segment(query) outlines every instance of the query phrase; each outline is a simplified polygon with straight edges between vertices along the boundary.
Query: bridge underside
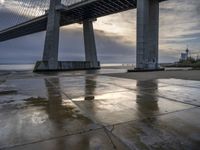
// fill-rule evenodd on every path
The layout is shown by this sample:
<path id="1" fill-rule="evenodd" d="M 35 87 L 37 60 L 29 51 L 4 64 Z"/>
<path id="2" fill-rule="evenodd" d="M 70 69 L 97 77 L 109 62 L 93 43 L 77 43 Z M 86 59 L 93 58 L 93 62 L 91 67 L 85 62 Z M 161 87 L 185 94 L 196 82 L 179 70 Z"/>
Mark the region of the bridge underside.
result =
<path id="1" fill-rule="evenodd" d="M 90 0 L 67 7 L 63 5 L 57 7 L 57 11 L 61 11 L 61 17 L 60 26 L 63 26 L 72 24 L 77 23 L 81 23 L 83 20 L 97 18 L 125 11 L 132 9 L 134 9 L 138 6 L 136 0 Z M 4 30 L 0 31 L 0 42 L 27 35 L 43 31 L 45 31 L 47 26 L 47 15 L 44 15 L 23 23 Z M 166 0 L 159 0 L 161 2 Z"/>

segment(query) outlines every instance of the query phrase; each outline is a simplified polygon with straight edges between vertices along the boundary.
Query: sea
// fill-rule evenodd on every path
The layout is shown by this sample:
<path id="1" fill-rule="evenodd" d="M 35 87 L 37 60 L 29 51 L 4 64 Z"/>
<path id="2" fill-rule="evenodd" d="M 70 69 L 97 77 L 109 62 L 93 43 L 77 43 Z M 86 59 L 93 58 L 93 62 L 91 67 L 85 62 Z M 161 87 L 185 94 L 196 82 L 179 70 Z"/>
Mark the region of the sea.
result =
<path id="1" fill-rule="evenodd" d="M 34 69 L 34 65 L 36 64 L 0 64 L 0 70 L 9 71 L 9 70 L 20 71 L 32 70 Z M 109 67 L 130 67 L 135 65 L 133 64 L 101 64 L 101 67 L 106 67 L 104 68 Z"/>
<path id="2" fill-rule="evenodd" d="M 0 64 L 0 71 L 29 71 L 34 69 L 35 64 Z M 101 64 L 102 69 L 109 71 L 108 70 L 108 69 L 113 70 L 115 73 L 117 69 L 118 70 L 117 73 L 120 69 L 121 71 L 119 72 L 123 72 L 125 71 L 126 73 L 127 69 L 131 69 L 135 67 L 135 64 Z M 190 70 L 193 68 L 189 67 L 185 67 L 181 68 L 175 67 L 171 67 L 169 68 L 165 68 L 165 70 Z"/>

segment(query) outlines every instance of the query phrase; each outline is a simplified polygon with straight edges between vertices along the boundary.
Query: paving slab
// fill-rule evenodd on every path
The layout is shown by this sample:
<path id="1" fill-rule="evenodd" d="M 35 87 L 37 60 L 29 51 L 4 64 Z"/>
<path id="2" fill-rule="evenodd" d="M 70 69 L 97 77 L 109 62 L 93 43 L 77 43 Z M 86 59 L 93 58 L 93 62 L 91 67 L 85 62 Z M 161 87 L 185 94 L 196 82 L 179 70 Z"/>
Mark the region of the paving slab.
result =
<path id="1" fill-rule="evenodd" d="M 78 98 L 82 96 L 92 95 L 108 93 L 111 93 L 125 91 L 129 90 L 112 84 L 106 83 L 102 83 L 95 80 L 96 78 L 96 76 L 87 76 L 83 77 L 74 77 L 74 79 L 71 78 L 73 77 L 62 77 L 61 79 L 59 78 L 60 83 L 59 85 L 52 81 L 56 78 L 51 78 L 47 80 L 52 83 L 55 86 L 61 89 L 69 98 L 74 99 Z"/>
<path id="2" fill-rule="evenodd" d="M 78 107 L 82 110 L 87 114 L 89 114 L 91 118 L 96 121 L 101 123 L 105 125 L 116 124 L 123 122 L 127 122 L 132 120 L 136 120 L 142 118 L 150 117 L 156 115 L 160 115 L 174 112 L 187 109 L 194 108 L 194 106 L 177 102 L 168 100 L 168 99 L 161 98 L 154 96 L 142 94 L 138 95 L 136 92 L 132 91 L 124 91 L 126 92 L 106 93 L 108 94 L 95 95 L 90 99 L 85 101 L 86 97 L 82 97 L 75 99 L 73 99 Z"/>
<path id="3" fill-rule="evenodd" d="M 128 148 L 117 140 L 113 136 L 111 141 L 110 137 L 105 132 L 102 128 L 101 130 L 94 131 L 81 134 L 72 135 L 72 136 L 61 137 L 56 139 L 52 139 L 47 141 L 43 141 L 35 143 L 32 143 L 20 146 L 16 146 L 11 148 L 8 148 L 8 150 L 34 150 L 38 149 L 57 150 L 62 150 L 66 149 L 73 150 L 113 150 L 117 149 L 124 150 L 128 150 Z"/>
<path id="4" fill-rule="evenodd" d="M 0 96 L 1 105 L 0 106 L 0 136 L 1 134 L 0 143 L 0 147 L 5 147 L 14 145 L 18 145 L 30 142 L 34 142 L 40 140 L 48 139 L 53 137 L 57 137 L 82 131 L 92 130 L 98 128 L 99 126 L 91 121 L 92 120 L 82 114 L 79 108 L 74 104 L 64 95 L 58 89 L 53 87 L 47 80 L 37 79 L 20 79 L 20 81 L 16 80 L 9 81 L 3 84 L 15 86 L 17 93 L 10 95 L 11 94 Z"/>
<path id="5" fill-rule="evenodd" d="M 170 85 L 168 86 L 159 88 L 157 92 L 158 95 L 163 97 L 171 99 L 182 102 L 198 106 L 200 106 L 200 90 L 199 90 L 200 88 L 193 88 L 182 86 L 178 86 Z"/>
<path id="6" fill-rule="evenodd" d="M 153 150 L 157 149 L 166 150 L 172 149 L 177 150 L 198 150 L 200 145 L 200 117 L 195 115 L 200 113 L 200 108 L 193 109 L 187 110 L 169 114 L 157 117 L 153 117 L 148 119 L 134 121 L 127 123 L 119 125 L 113 126 L 112 133 L 131 149 L 133 150 L 137 149 L 142 150 Z"/>
<path id="7" fill-rule="evenodd" d="M 200 82 L 199 81 L 191 80 L 176 79 L 170 78 L 172 79 L 157 79 L 158 82 L 170 85 L 185 86 L 187 87 L 200 88 Z"/>

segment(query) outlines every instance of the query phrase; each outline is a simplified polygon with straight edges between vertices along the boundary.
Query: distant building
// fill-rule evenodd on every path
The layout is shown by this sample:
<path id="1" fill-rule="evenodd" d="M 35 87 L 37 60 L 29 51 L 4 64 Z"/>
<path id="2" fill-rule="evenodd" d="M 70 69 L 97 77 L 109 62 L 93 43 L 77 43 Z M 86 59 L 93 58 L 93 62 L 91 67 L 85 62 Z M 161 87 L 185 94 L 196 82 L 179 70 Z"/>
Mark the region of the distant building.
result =
<path id="1" fill-rule="evenodd" d="M 188 56 L 186 53 L 181 53 L 181 57 L 180 60 L 187 60 Z"/>
<path id="2" fill-rule="evenodd" d="M 186 53 L 181 53 L 181 57 L 180 60 L 183 61 L 187 60 L 189 56 L 189 49 L 187 48 L 185 52 Z"/>

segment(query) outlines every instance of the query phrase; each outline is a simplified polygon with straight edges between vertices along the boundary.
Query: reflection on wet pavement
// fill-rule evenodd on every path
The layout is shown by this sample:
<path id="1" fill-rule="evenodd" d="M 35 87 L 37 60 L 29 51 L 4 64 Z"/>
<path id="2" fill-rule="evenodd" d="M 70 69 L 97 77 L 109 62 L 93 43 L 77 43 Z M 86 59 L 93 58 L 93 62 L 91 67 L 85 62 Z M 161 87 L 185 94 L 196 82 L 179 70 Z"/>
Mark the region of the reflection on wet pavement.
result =
<path id="1" fill-rule="evenodd" d="M 46 76 L 44 75 L 30 78 L 30 73 L 28 77 L 7 79 L 0 83 L 0 149 L 42 149 L 59 150 L 66 149 L 75 150 L 79 149 L 83 150 L 94 149 L 161 149 L 167 150 L 172 149 L 198 149 L 200 141 L 200 105 L 199 94 L 200 81 L 189 81 L 174 79 L 164 79 L 144 81 L 139 81 L 128 79 L 117 78 L 100 75 L 65 76 Z"/>

